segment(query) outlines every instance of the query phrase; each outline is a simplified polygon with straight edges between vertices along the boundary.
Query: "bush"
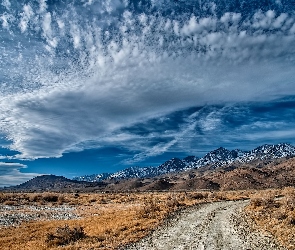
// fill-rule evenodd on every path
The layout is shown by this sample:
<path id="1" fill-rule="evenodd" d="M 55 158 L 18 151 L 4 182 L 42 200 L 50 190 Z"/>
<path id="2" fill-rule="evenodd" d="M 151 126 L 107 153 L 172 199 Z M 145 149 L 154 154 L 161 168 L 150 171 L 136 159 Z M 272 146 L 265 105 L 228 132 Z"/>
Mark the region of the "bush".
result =
<path id="1" fill-rule="evenodd" d="M 157 199 L 153 199 L 151 198 L 146 200 L 145 200 L 142 208 L 140 208 L 139 212 L 138 210 L 140 217 L 145 218 L 156 218 L 159 211 L 160 212 L 162 210 L 159 201 Z"/>
<path id="2" fill-rule="evenodd" d="M 250 205 L 254 207 L 258 207 L 262 206 L 263 202 L 263 199 L 260 197 L 253 197 L 255 198 L 251 198 Z"/>
<path id="3" fill-rule="evenodd" d="M 290 225 L 295 226 L 295 216 L 294 215 L 290 215 L 287 219 L 287 223 Z"/>
<path id="4" fill-rule="evenodd" d="M 59 197 L 57 196 L 59 195 L 52 194 L 48 193 L 50 194 L 44 194 L 43 196 L 43 200 L 47 202 L 57 202 Z"/>
<path id="5" fill-rule="evenodd" d="M 198 193 L 194 193 L 190 195 L 189 194 L 189 198 L 194 199 L 198 199 L 196 200 L 207 198 L 208 197 L 208 193 L 204 193 L 196 192 Z"/>
<path id="6" fill-rule="evenodd" d="M 84 230 L 82 227 L 75 227 L 72 229 L 67 225 L 63 226 L 65 227 L 58 227 L 55 234 L 51 233 L 48 233 L 46 236 L 46 243 L 51 246 L 60 246 L 69 244 L 77 241 L 86 237 L 86 233 L 85 235 Z"/>
<path id="7" fill-rule="evenodd" d="M 252 197 L 250 203 L 254 208 L 257 207 L 271 208 L 276 207 L 276 208 L 280 206 L 280 204 L 275 201 L 275 197 L 271 195 L 267 194 L 265 194 L 260 197 Z"/>

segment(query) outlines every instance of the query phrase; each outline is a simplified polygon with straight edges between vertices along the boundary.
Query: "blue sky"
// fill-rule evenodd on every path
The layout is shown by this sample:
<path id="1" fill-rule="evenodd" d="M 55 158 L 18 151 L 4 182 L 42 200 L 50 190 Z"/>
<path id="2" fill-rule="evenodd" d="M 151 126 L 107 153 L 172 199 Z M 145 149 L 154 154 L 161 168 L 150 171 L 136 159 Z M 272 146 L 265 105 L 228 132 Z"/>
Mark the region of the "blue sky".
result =
<path id="1" fill-rule="evenodd" d="M 86 174 L 116 171 L 134 165 L 144 166 L 157 165 L 173 157 L 184 157 L 188 155 L 202 156 L 207 152 L 221 146 L 229 148 L 251 149 L 262 144 L 287 142 L 295 145 L 295 84 L 294 80 L 295 66 L 295 1 L 272 0 L 198 1 L 183 1 L 161 0 L 157 1 L 107 0 L 56 1 L 36 0 L 17 1 L 1 0 L 0 8 L 0 186 L 20 183 L 38 174 L 56 174 L 70 177 Z"/>

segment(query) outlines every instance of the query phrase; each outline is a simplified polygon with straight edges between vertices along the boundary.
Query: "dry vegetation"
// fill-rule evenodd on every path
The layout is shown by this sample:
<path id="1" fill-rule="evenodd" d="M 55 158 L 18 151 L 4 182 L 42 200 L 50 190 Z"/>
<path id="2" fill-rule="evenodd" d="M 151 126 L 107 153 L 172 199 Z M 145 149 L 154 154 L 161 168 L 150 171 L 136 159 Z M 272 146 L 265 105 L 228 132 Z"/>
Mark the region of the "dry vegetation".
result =
<path id="1" fill-rule="evenodd" d="M 20 226 L 12 227 L 3 227 L 0 232 L 1 250 L 25 249 L 60 249 L 61 245 L 63 249 L 116 249 L 129 243 L 136 241 L 148 234 L 151 230 L 156 228 L 168 215 L 177 210 L 185 207 L 207 202 L 222 200 L 234 200 L 243 199 L 249 197 L 253 192 L 249 191 L 239 192 L 235 191 L 229 192 L 207 192 L 202 192 L 133 193 L 95 194 L 69 194 L 47 193 L 40 194 L 18 193 L 20 194 L 8 193 L 0 194 L 0 204 L 5 204 L 11 206 L 25 206 L 29 205 L 46 206 L 51 206 L 66 205 L 76 207 L 77 213 L 82 217 L 76 220 L 60 221 L 55 220 L 47 221 L 35 221 L 23 222 Z"/>
<path id="2" fill-rule="evenodd" d="M 295 188 L 288 187 L 281 190 L 264 190 L 252 195 L 250 204 L 247 208 L 247 213 L 256 223 L 259 228 L 269 232 L 273 235 L 280 241 L 282 245 L 291 250 L 295 249 Z"/>

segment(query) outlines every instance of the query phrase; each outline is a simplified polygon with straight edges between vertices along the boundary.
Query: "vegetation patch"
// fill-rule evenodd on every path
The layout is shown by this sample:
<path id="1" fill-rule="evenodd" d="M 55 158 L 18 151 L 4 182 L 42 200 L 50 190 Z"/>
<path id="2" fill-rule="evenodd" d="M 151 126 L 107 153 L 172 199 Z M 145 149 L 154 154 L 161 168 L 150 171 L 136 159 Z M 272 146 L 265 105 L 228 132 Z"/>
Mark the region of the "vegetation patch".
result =
<path id="1" fill-rule="evenodd" d="M 295 237 L 294 239 L 295 231 L 295 188 L 291 187 L 288 187 L 281 190 L 267 190 L 261 191 L 257 193 L 251 197 L 251 201 L 249 205 L 246 210 L 247 214 L 255 221 L 258 228 L 267 231 L 280 241 L 280 243 L 288 249 L 295 249 Z"/>

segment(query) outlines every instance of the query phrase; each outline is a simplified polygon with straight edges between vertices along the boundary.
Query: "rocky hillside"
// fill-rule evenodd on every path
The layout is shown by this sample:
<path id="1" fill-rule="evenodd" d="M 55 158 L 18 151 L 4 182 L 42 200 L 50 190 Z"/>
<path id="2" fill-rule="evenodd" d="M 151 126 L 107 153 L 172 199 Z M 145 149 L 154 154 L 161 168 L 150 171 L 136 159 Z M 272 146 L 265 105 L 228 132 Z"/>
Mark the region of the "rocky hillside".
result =
<path id="1" fill-rule="evenodd" d="M 18 191 L 22 190 L 27 191 L 66 191 L 85 190 L 89 189 L 93 190 L 95 187 L 99 188 L 105 186 L 105 184 L 100 182 L 86 182 L 71 180 L 66 178 L 62 176 L 48 175 L 43 175 L 34 178 L 26 182 L 19 185 L 7 188 L 5 189 Z"/>

